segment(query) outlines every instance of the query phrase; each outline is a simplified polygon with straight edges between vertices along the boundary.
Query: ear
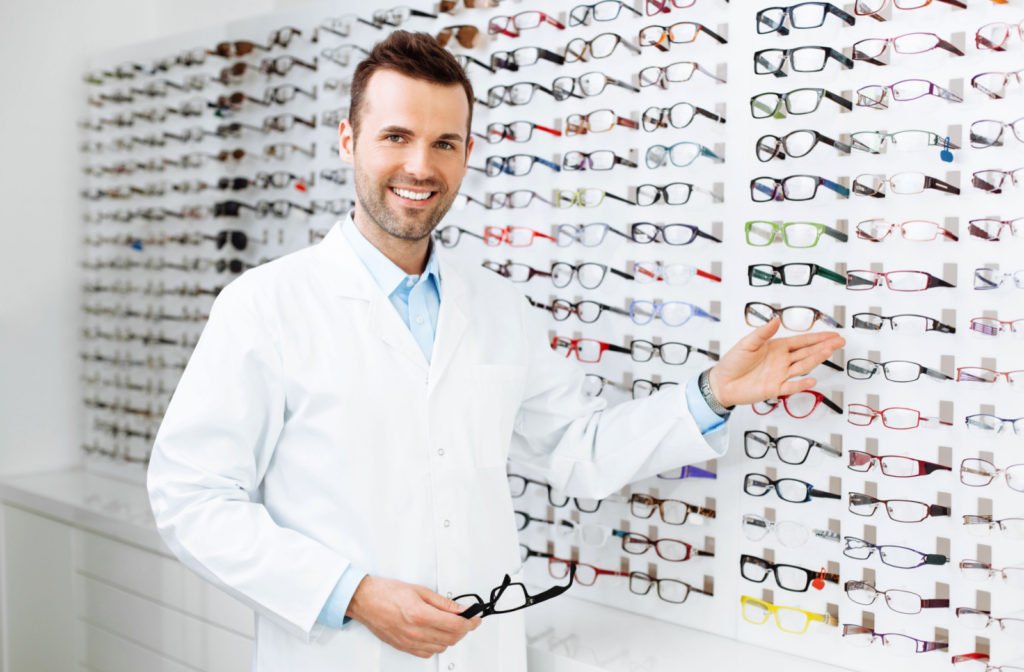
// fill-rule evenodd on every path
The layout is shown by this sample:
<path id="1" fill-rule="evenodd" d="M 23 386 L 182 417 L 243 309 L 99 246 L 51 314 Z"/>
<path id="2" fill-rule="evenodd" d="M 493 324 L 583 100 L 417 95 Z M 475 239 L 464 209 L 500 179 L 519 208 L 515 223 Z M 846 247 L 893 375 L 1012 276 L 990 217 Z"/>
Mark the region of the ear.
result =
<path id="1" fill-rule="evenodd" d="M 471 133 L 467 141 L 466 150 L 466 162 L 468 166 L 468 160 L 473 149 L 475 142 Z"/>
<path id="2" fill-rule="evenodd" d="M 355 139 L 353 130 L 351 124 L 347 118 L 341 121 L 339 125 L 338 135 L 339 141 L 339 156 L 343 162 L 350 164 L 354 164 L 354 143 Z"/>

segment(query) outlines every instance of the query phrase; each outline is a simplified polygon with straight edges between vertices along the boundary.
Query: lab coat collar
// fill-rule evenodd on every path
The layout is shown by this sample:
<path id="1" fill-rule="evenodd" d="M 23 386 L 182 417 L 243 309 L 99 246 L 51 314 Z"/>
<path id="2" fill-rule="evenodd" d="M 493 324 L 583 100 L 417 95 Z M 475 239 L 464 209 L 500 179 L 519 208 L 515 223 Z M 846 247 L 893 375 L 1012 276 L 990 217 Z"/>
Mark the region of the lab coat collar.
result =
<path id="1" fill-rule="evenodd" d="M 450 363 L 469 324 L 469 293 L 466 277 L 440 247 L 435 247 L 434 253 L 438 263 L 441 285 L 441 298 L 437 329 L 431 360 L 429 365 L 412 335 L 370 273 L 352 248 L 341 229 L 343 219 L 334 225 L 317 248 L 322 261 L 322 275 L 326 290 L 339 296 L 371 302 L 370 316 L 372 329 L 386 342 L 396 348 L 423 369 L 429 368 L 431 387 Z"/>

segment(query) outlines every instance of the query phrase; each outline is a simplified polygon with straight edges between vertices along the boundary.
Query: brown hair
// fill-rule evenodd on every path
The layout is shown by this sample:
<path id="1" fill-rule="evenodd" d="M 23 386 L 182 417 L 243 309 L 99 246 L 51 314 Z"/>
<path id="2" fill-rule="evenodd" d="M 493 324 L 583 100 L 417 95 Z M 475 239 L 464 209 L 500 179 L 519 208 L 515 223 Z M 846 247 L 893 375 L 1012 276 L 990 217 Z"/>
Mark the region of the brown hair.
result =
<path id="1" fill-rule="evenodd" d="M 350 89 L 351 95 L 349 111 L 349 119 L 353 132 L 353 142 L 358 135 L 359 115 L 366 86 L 371 76 L 380 69 L 390 69 L 408 77 L 442 85 L 460 84 L 465 91 L 468 104 L 467 141 L 472 118 L 474 98 L 472 86 L 463 69 L 451 53 L 444 49 L 432 35 L 423 32 L 413 33 L 398 29 L 375 45 L 368 56 L 357 65 L 352 80 Z"/>

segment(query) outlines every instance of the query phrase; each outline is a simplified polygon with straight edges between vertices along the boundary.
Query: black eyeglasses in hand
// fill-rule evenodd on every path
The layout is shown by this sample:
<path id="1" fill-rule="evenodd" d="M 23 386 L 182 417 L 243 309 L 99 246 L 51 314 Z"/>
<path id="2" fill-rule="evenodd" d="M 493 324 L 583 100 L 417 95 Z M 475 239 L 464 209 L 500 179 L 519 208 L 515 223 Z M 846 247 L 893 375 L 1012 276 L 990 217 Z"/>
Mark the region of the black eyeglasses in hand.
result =
<path id="1" fill-rule="evenodd" d="M 490 592 L 490 599 L 486 601 L 476 594 L 466 594 L 455 597 L 454 601 L 467 607 L 459 614 L 466 619 L 479 615 L 482 618 L 490 615 L 514 612 L 550 599 L 562 594 L 572 586 L 576 571 L 576 563 L 572 561 L 569 565 L 569 582 L 563 586 L 555 586 L 535 595 L 531 596 L 524 585 L 519 582 L 512 582 L 510 576 L 506 574 L 501 584 Z"/>

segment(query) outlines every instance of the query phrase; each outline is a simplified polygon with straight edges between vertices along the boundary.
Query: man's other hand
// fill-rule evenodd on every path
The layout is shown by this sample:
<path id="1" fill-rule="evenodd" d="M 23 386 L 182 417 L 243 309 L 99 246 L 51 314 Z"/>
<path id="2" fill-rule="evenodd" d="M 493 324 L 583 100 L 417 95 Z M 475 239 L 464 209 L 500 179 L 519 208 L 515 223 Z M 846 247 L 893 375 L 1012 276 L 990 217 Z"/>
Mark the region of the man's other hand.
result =
<path id="1" fill-rule="evenodd" d="M 465 619 L 458 614 L 464 609 L 461 605 L 424 587 L 391 579 L 366 576 L 360 583 L 350 601 L 345 615 L 362 623 L 379 639 L 398 650 L 423 658 L 428 658 L 445 650 L 459 641 L 469 632 L 479 626 L 481 617 Z"/>
<path id="2" fill-rule="evenodd" d="M 783 338 L 772 338 L 779 328 L 781 322 L 776 318 L 747 335 L 728 351 L 710 371 L 709 384 L 716 399 L 725 407 L 754 403 L 769 398 L 796 393 L 812 388 L 816 383 L 815 378 L 793 378 L 805 375 L 845 344 L 845 340 L 836 332 L 823 332 L 804 334 Z"/>

